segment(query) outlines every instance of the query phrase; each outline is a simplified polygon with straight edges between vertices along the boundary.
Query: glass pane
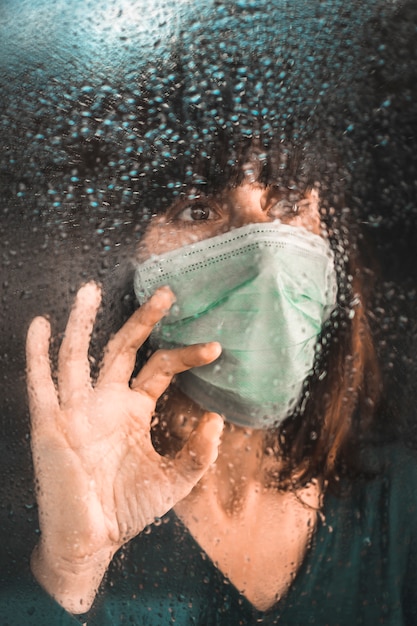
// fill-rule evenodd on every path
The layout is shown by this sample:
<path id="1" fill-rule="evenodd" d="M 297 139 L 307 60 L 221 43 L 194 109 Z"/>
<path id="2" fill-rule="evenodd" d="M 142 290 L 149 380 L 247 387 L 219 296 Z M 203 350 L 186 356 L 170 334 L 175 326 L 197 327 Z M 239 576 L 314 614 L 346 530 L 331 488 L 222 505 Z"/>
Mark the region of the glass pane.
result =
<path id="1" fill-rule="evenodd" d="M 1 487 L 0 622 L 6 624 L 71 624 L 94 600 L 90 614 L 80 618 L 90 625 L 125 624 L 411 624 L 417 622 L 416 557 L 416 420 L 415 397 L 417 331 L 416 10 L 413 2 L 318 0 L 235 1 L 90 0 L 1 0 L 0 15 L 1 349 Z M 52 327 L 50 375 L 45 321 L 32 324 L 28 363 L 25 357 L 25 337 L 35 316 L 46 316 Z M 175 291 L 176 303 L 162 290 L 150 309 L 139 307 L 164 283 Z M 101 286 L 102 298 L 90 344 L 88 336 L 99 302 L 93 281 Z M 28 563 L 35 545 L 41 545 L 33 560 L 34 578 Z M 146 342 L 147 330 L 167 313 Z M 220 422 L 225 424 L 216 462 Z M 174 351 L 150 358 L 157 348 Z M 77 292 L 79 304 L 67 325 Z M 29 401 L 34 425 L 31 437 Z"/>

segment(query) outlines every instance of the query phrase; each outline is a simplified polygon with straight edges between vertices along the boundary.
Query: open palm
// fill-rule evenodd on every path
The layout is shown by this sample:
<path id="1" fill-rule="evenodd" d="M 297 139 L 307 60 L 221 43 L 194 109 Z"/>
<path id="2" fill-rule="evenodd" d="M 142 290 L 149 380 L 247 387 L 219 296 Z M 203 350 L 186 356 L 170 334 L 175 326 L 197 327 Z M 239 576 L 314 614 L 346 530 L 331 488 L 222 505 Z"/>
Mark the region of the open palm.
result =
<path id="1" fill-rule="evenodd" d="M 160 456 L 153 447 L 150 435 L 150 424 L 157 400 L 169 385 L 174 375 L 189 368 L 209 363 L 219 355 L 220 345 L 212 343 L 156 352 L 131 382 L 137 351 L 149 335 L 153 327 L 168 311 L 175 298 L 169 288 L 162 288 L 125 323 L 108 344 L 97 381 L 93 383 L 91 379 L 88 349 L 94 321 L 100 302 L 100 290 L 93 282 L 80 289 L 70 316 L 60 350 L 56 386 L 52 378 L 49 356 L 50 326 L 45 318 L 36 318 L 30 326 L 27 342 L 28 388 L 32 425 L 32 447 L 37 484 L 40 521 L 42 536 L 35 573 L 46 588 L 60 600 L 59 578 L 80 573 L 94 569 L 101 577 L 116 550 L 188 494 L 216 457 L 223 422 L 216 414 L 206 414 L 174 460 Z M 77 586 L 73 580 L 66 588 Z M 92 585 L 95 592 L 99 580 Z"/>

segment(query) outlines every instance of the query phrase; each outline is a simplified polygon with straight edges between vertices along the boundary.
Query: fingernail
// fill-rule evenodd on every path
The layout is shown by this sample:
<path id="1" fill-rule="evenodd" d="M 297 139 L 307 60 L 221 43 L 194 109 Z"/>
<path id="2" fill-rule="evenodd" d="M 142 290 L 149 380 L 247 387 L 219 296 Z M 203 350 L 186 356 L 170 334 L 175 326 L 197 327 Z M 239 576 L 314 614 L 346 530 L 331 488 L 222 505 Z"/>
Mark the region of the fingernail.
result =
<path id="1" fill-rule="evenodd" d="M 224 426 L 224 422 L 220 415 L 216 413 L 210 413 L 205 416 L 204 432 L 206 436 L 211 439 L 216 439 L 214 438 L 220 439 Z"/>
<path id="2" fill-rule="evenodd" d="M 158 306 L 166 306 L 168 310 L 176 301 L 175 295 L 169 286 L 162 286 L 157 289 L 153 294 L 152 298 L 157 298 L 158 300 L 162 299 L 162 303 L 158 302 Z"/>
<path id="3" fill-rule="evenodd" d="M 218 342 L 209 342 L 205 344 L 204 345 L 206 356 L 206 358 L 210 359 L 212 361 L 216 360 L 221 354 L 222 352 L 222 347 L 220 343 Z"/>

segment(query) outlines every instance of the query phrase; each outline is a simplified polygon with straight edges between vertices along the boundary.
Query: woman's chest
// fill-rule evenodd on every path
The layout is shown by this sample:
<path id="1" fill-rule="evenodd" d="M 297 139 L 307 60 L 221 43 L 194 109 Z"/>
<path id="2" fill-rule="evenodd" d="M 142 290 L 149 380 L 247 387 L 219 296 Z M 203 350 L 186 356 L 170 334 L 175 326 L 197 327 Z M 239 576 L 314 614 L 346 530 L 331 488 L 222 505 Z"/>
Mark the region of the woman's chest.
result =
<path id="1" fill-rule="evenodd" d="M 304 505 L 291 494 L 286 494 L 285 497 L 275 497 L 255 498 L 236 514 L 227 515 L 210 499 L 179 507 L 176 512 L 200 547 L 222 573 L 243 596 L 258 610 L 265 611 L 275 604 L 287 593 L 303 561 L 315 529 L 317 513 L 315 509 Z"/>
<path id="2" fill-rule="evenodd" d="M 115 559 L 100 606 L 89 626 L 132 623 L 150 626 L 157 626 L 161 624 L 223 626 L 237 623 L 294 626 L 310 623 L 343 626 L 380 623 L 389 626 L 398 626 L 417 623 L 415 576 L 404 578 L 408 562 L 415 563 L 410 546 L 410 539 L 402 526 L 393 522 L 385 508 L 377 515 L 365 513 L 352 499 L 341 500 L 332 498 L 324 508 L 325 517 L 318 520 L 311 547 L 306 555 L 296 578 L 285 597 L 266 612 L 258 611 L 222 573 L 173 511 L 130 544 L 129 551 Z M 260 566 L 259 582 L 264 585 L 264 568 Z M 409 575 L 417 570 L 411 565 Z"/>

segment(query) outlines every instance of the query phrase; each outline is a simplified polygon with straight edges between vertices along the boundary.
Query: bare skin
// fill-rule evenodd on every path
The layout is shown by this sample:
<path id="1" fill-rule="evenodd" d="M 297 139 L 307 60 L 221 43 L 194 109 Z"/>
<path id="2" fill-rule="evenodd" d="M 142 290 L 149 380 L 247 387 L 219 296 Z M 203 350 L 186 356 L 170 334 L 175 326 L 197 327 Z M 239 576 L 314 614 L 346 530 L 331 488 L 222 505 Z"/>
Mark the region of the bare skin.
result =
<path id="1" fill-rule="evenodd" d="M 314 526 L 321 493 L 317 482 L 298 494 L 278 493 L 267 486 L 265 478 L 272 461 L 263 451 L 263 433 L 227 424 L 220 444 L 222 419 L 171 393 L 170 400 L 173 417 L 170 427 L 185 445 L 177 456 L 161 457 L 153 448 L 150 437 L 150 425 L 157 401 L 178 372 L 214 361 L 222 350 L 217 342 L 155 353 L 129 386 L 129 381 L 138 349 L 175 300 L 169 288 L 162 288 L 110 339 L 96 384 L 91 381 L 87 349 L 100 299 L 98 286 L 89 283 L 79 290 L 60 350 L 56 389 L 52 379 L 48 353 L 50 333 L 49 323 L 43 318 L 35 318 L 29 330 L 27 343 L 28 385 L 32 425 L 32 444 L 37 483 L 42 538 L 32 557 L 32 570 L 39 581 L 69 612 L 84 612 L 89 608 L 112 556 L 121 546 L 173 507 L 207 554 L 255 607 L 265 610 L 277 601 L 288 589 L 304 557 Z M 201 198 L 176 204 L 150 224 L 139 251 L 141 259 L 250 223 L 279 219 L 322 235 L 317 194 L 314 189 L 295 203 L 281 190 L 246 184 L 213 198 Z M 196 417 L 184 423 L 183 410 Z"/>

